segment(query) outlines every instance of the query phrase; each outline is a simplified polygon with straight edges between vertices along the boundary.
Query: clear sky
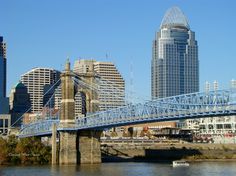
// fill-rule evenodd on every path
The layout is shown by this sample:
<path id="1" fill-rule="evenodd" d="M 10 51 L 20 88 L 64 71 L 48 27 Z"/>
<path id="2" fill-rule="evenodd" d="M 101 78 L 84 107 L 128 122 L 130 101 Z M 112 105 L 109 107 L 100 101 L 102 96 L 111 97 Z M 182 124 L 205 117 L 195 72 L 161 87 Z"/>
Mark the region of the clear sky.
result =
<path id="1" fill-rule="evenodd" d="M 133 88 L 137 93 L 138 96 L 150 96 L 150 85 L 151 73 L 150 69 L 152 53 L 152 42 L 155 36 L 155 32 L 159 30 L 160 23 L 167 9 L 173 6 L 178 6 L 188 18 L 191 29 L 196 32 L 196 36 L 199 46 L 200 74 L 200 87 L 203 91 L 205 81 L 213 82 L 214 80 L 218 80 L 220 89 L 229 87 L 231 79 L 236 79 L 236 8 L 236 1 L 232 0 L 0 0 L 0 9 L 1 15 L 0 30 L 0 34 L 7 43 L 8 75 L 8 90 L 18 82 L 20 76 L 34 67 L 48 67 L 61 70 L 68 55 L 72 63 L 79 58 L 93 58 L 97 60 L 114 62 L 125 79 L 129 88 L 133 79 Z"/>

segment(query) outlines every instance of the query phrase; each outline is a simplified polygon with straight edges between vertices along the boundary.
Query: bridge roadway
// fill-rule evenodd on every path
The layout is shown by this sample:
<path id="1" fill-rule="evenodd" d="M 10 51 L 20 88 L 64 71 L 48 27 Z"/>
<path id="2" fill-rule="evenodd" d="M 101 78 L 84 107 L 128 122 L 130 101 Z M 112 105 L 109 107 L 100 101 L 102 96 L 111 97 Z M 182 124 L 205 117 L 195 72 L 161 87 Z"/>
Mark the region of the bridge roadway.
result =
<path id="1" fill-rule="evenodd" d="M 40 120 L 31 123 L 22 127 L 18 137 L 47 136 L 52 135 L 52 126 L 54 122 L 57 126 L 57 131 L 64 131 L 93 130 L 98 130 L 121 126 L 138 124 L 152 122 L 156 122 L 176 120 L 198 118 L 203 118 L 221 116 L 227 116 L 236 114 L 236 91 L 232 89 L 230 90 L 224 90 L 214 91 L 199 93 L 194 93 L 170 97 L 146 102 L 133 105 L 129 105 L 118 108 L 112 109 L 105 111 L 98 112 L 87 114 L 87 117 L 80 117 L 75 119 L 75 124 L 69 128 L 61 127 L 59 124 L 59 113 L 55 116 L 50 116 Z"/>

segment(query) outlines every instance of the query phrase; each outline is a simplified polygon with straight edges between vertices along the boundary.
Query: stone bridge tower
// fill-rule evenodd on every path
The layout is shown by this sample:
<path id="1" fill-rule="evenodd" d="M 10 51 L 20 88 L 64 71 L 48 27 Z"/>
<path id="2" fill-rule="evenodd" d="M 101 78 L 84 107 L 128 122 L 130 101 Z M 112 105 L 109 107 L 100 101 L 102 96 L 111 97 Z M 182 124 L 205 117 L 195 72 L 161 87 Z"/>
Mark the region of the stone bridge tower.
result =
<path id="1" fill-rule="evenodd" d="M 77 146 L 76 142 L 77 136 L 77 131 L 65 130 L 68 128 L 74 127 L 75 126 L 74 107 L 75 102 L 74 101 L 74 89 L 73 76 L 70 69 L 70 64 L 68 60 L 65 67 L 65 71 L 61 74 L 61 92 L 62 96 L 61 105 L 60 122 L 59 127 L 63 129 L 60 133 L 60 142 L 59 163 L 62 164 L 73 164 L 77 163 Z"/>
<path id="2" fill-rule="evenodd" d="M 101 131 L 93 130 L 84 130 L 80 131 L 72 130 L 75 125 L 74 108 L 75 102 L 74 98 L 75 94 L 73 79 L 74 75 L 70 69 L 70 64 L 68 60 L 66 64 L 65 71 L 61 75 L 61 86 L 62 93 L 61 108 L 60 123 L 59 127 L 63 130 L 60 131 L 60 140 L 59 163 L 62 164 L 75 164 L 79 163 L 82 164 L 86 164 L 101 163 L 101 159 L 100 140 Z M 98 110 L 98 106 L 96 101 L 97 95 L 95 91 L 87 87 L 87 88 L 82 86 L 77 89 L 81 92 L 86 96 L 86 108 L 87 112 L 94 112 Z M 78 75 L 78 79 L 82 79 L 86 84 L 92 84 L 95 77 L 95 73 L 89 73 L 82 75 Z"/>
<path id="3" fill-rule="evenodd" d="M 86 164 L 101 163 L 101 158 L 100 141 L 101 131 L 93 130 L 84 130 L 78 132 L 78 141 L 79 155 L 78 160 L 79 158 L 79 163 Z M 84 93 L 84 94 L 86 98 L 86 109 L 87 113 L 90 113 L 95 112 L 99 110 L 98 108 L 97 91 L 91 88 L 84 86 L 78 87 L 78 91 Z M 87 72 L 82 74 L 78 74 L 78 78 L 80 79 L 88 85 L 94 86 L 95 78 L 95 73 L 93 72 Z"/>

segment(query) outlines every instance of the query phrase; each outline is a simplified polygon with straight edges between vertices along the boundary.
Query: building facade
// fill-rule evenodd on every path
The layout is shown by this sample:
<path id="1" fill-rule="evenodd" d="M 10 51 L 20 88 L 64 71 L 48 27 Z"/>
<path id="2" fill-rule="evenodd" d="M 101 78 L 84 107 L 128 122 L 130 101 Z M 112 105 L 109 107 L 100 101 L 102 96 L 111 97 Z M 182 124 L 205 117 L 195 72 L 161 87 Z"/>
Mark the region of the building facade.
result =
<path id="1" fill-rule="evenodd" d="M 8 114 L 9 112 L 9 101 L 7 97 L 6 96 L 6 87 L 7 71 L 7 67 L 6 50 L 6 44 L 3 40 L 3 38 L 4 37 L 0 36 L 0 114 Z M 1 122 L 0 124 L 1 126 Z"/>
<path id="2" fill-rule="evenodd" d="M 98 96 L 99 102 L 99 109 L 102 111 L 108 109 L 116 108 L 124 105 L 125 103 L 125 82 L 123 78 L 116 67 L 112 62 L 95 62 L 94 65 L 94 71 L 100 76 L 102 80 L 99 86 L 99 92 Z M 110 92 L 112 93 L 107 93 Z"/>
<path id="3" fill-rule="evenodd" d="M 199 92 L 199 70 L 198 51 L 198 47 L 197 42 L 195 39 L 195 33 L 191 31 L 187 19 L 181 10 L 177 7 L 173 7 L 167 11 L 162 21 L 159 32 L 156 33 L 156 36 L 153 42 L 152 54 L 151 73 L 151 93 L 152 99 L 167 97 L 172 96 L 189 93 L 195 92 Z"/>
<path id="4" fill-rule="evenodd" d="M 222 135 L 229 134 L 234 135 L 236 134 L 236 116 L 223 116 L 221 117 L 216 117 L 206 118 L 202 118 L 200 119 L 199 128 L 200 134 L 220 135 Z"/>
<path id="5" fill-rule="evenodd" d="M 47 90 L 49 86 L 55 84 L 60 78 L 60 72 L 56 70 L 48 68 L 35 68 L 26 73 L 21 76 L 21 81 L 27 88 L 28 92 L 30 96 L 30 100 L 32 108 L 31 111 L 32 113 L 36 113 L 41 111 L 45 102 L 46 102 L 44 95 L 46 93 L 45 90 Z"/>
<path id="6" fill-rule="evenodd" d="M 236 143 L 236 116 L 234 115 L 230 116 L 212 117 L 207 118 L 203 118 L 197 119 L 199 122 L 199 135 L 206 135 L 211 136 L 214 140 L 215 143 Z M 218 81 L 213 81 L 215 82 L 211 83 L 207 81 L 205 84 L 205 91 L 208 92 L 212 90 L 214 90 L 216 94 L 219 89 L 219 85 Z M 236 89 L 236 80 L 232 79 L 234 80 L 231 80 L 231 89 L 234 90 Z"/>
<path id="7" fill-rule="evenodd" d="M 10 99 L 10 108 L 11 120 L 11 124 L 14 126 L 20 126 L 21 122 L 22 122 L 22 116 L 24 113 L 28 113 L 32 111 L 30 109 L 31 105 L 30 100 L 30 96 L 25 85 L 20 82 L 19 82 L 16 86 L 12 88 L 9 99 Z"/>
<path id="8" fill-rule="evenodd" d="M 99 110 L 102 111 L 107 109 L 116 108 L 125 104 L 125 82 L 123 78 L 116 67 L 112 62 L 99 62 L 95 60 L 87 60 L 81 59 L 83 60 L 79 60 L 75 61 L 74 68 L 74 72 L 78 74 L 83 74 L 87 72 L 95 72 L 100 78 L 100 80 L 98 90 L 98 102 Z M 83 97 L 79 99 L 83 100 Z"/>
<path id="9" fill-rule="evenodd" d="M 0 97 L 6 97 L 6 68 L 7 70 L 6 65 L 6 43 L 3 42 L 3 37 L 0 36 Z"/>
<path id="10" fill-rule="evenodd" d="M 6 44 L 3 40 L 3 38 L 4 37 L 0 36 L 0 134 L 2 135 L 6 135 L 8 132 L 9 127 L 10 129 L 11 123 L 11 116 L 7 113 L 9 113 L 9 100 L 6 96 L 6 84 L 7 72 L 7 68 L 6 49 Z"/>
<path id="11" fill-rule="evenodd" d="M 0 125 L 1 123 L 0 128 L 0 135 L 7 135 L 9 131 L 9 130 L 11 127 L 11 118 L 10 114 L 0 114 Z"/>

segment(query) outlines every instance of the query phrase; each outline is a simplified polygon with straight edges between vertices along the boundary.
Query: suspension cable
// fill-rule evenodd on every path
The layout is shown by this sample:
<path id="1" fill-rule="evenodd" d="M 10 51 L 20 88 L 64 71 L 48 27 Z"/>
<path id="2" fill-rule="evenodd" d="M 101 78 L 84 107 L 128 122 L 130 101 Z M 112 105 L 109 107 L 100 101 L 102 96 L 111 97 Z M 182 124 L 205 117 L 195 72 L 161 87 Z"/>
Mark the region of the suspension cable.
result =
<path id="1" fill-rule="evenodd" d="M 17 122 L 23 118 L 26 112 L 27 114 L 30 110 L 31 112 L 32 106 L 24 112 L 24 114 L 23 114 L 9 127 L 13 127 Z M 47 93 L 48 95 L 48 92 L 52 90 L 53 87 L 59 83 L 60 80 L 61 82 L 61 79 L 59 79 L 56 81 L 57 82 L 53 84 L 51 88 L 50 86 L 50 89 L 49 89 L 44 93 L 42 97 L 44 97 Z M 38 99 L 38 103 L 40 100 L 41 99 Z M 50 97 L 49 101 L 51 99 Z M 35 113 L 38 114 L 38 113 L 39 112 Z"/>

